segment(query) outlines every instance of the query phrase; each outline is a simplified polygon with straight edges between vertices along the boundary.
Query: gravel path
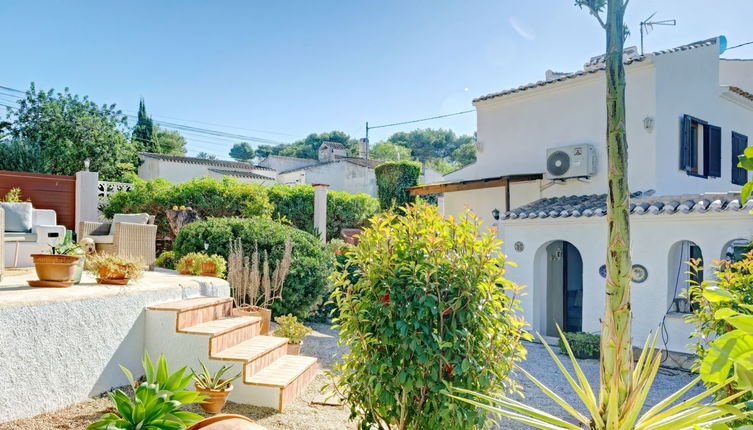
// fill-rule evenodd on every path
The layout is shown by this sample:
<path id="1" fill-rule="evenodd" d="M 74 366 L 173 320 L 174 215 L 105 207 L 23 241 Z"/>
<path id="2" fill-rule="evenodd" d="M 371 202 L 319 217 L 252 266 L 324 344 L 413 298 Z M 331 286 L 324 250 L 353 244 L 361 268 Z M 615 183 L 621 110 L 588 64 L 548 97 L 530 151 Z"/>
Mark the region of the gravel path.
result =
<path id="1" fill-rule="evenodd" d="M 319 373 L 307 390 L 303 393 L 280 414 L 273 409 L 232 403 L 228 403 L 223 412 L 245 415 L 271 430 L 279 429 L 302 430 L 356 429 L 355 423 L 348 420 L 349 412 L 346 407 L 311 405 L 311 401 L 318 396 L 321 388 L 329 382 L 324 374 L 345 350 L 337 346 L 338 334 L 327 324 L 307 324 L 315 330 L 305 339 L 301 354 L 319 357 L 320 363 Z M 83 429 L 108 410 L 110 403 L 106 397 L 99 397 L 56 411 L 28 419 L 0 424 L 0 430 Z M 522 366 L 549 387 L 581 409 L 581 404 L 565 379 L 560 373 L 543 346 L 539 344 L 527 343 L 528 359 Z M 694 379 L 686 372 L 661 370 L 647 401 L 650 406 Z M 521 383 L 527 403 L 561 416 L 562 410 L 535 386 L 521 375 L 516 375 L 517 380 Z M 594 387 L 598 386 L 598 360 L 580 360 L 581 366 Z M 502 430 L 529 429 L 527 426 L 508 421 L 500 421 L 495 428 Z M 691 393 L 699 393 L 703 387 L 694 387 Z M 201 413 L 197 406 L 190 409 Z M 567 361 L 565 356 L 560 356 L 561 361 Z"/>

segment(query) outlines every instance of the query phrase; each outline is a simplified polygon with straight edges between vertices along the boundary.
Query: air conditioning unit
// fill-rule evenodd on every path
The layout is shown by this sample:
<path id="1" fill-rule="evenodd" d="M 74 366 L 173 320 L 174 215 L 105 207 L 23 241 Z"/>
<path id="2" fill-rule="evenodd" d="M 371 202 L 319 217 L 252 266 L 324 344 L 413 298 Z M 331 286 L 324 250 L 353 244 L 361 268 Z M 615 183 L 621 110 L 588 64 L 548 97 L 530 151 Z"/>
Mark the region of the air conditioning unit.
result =
<path id="1" fill-rule="evenodd" d="M 564 179 L 589 177 L 596 173 L 596 153 L 592 144 L 580 144 L 561 147 L 551 148 L 547 149 L 546 168 L 545 179 L 557 180 Z"/>

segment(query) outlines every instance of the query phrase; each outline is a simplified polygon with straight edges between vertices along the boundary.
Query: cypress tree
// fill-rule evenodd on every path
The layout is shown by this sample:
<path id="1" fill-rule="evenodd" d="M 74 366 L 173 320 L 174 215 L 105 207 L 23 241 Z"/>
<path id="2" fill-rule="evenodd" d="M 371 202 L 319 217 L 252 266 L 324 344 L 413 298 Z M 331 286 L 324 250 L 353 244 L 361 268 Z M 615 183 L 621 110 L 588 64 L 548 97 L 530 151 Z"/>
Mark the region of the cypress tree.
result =
<path id="1" fill-rule="evenodd" d="M 132 140 L 141 151 L 150 152 L 159 152 L 156 144 L 153 139 L 153 129 L 154 127 L 152 119 L 147 115 L 143 96 L 140 100 L 137 121 L 132 134 Z"/>

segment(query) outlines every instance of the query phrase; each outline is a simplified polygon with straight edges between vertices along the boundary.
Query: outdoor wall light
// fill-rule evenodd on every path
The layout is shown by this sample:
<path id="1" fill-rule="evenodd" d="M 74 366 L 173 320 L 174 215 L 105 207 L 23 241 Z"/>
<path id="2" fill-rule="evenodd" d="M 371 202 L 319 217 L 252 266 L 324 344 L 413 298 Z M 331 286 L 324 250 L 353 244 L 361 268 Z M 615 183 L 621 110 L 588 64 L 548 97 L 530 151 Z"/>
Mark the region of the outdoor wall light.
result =
<path id="1" fill-rule="evenodd" d="M 89 171 L 90 163 L 90 162 L 89 158 L 88 158 L 84 160 L 84 171 Z"/>
<path id="2" fill-rule="evenodd" d="M 492 215 L 495 220 L 499 220 L 500 218 L 500 211 L 496 208 L 492 210 Z"/>
<path id="3" fill-rule="evenodd" d="M 654 118 L 650 116 L 646 116 L 643 120 L 643 124 L 644 128 L 647 132 L 651 132 L 653 130 L 654 126 Z"/>

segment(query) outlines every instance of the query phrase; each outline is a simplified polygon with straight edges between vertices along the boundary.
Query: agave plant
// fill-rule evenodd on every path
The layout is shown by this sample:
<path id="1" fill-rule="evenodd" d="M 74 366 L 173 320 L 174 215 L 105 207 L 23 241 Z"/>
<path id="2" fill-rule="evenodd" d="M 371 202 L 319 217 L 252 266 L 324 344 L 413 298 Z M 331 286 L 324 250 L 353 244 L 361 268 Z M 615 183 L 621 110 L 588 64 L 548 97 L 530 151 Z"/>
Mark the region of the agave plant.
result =
<path id="1" fill-rule="evenodd" d="M 560 330 L 560 334 L 576 375 L 571 374 L 540 335 L 540 340 L 587 410 L 585 414 L 523 369 L 516 368 L 570 415 L 567 420 L 507 397 L 496 398 L 459 388 L 451 389 L 455 393 L 471 397 L 466 397 L 453 394 L 448 396 L 469 403 L 495 414 L 539 429 L 552 430 L 606 429 L 613 430 L 673 430 L 703 428 L 721 424 L 742 418 L 752 412 L 743 411 L 743 406 L 732 403 L 744 393 L 737 393 L 710 404 L 702 404 L 701 401 L 729 383 L 731 379 L 709 388 L 703 392 L 678 403 L 673 404 L 700 381 L 700 376 L 640 415 L 661 363 L 661 357 L 656 348 L 657 334 L 649 337 L 631 375 L 625 403 L 610 401 L 606 411 L 601 411 L 598 399 L 573 354 L 568 342 Z"/>
<path id="2" fill-rule="evenodd" d="M 230 384 L 240 376 L 240 372 L 234 376 L 224 379 L 221 377 L 233 367 L 227 366 L 222 366 L 216 373 L 212 374 L 204 364 L 204 363 L 200 361 L 201 373 L 197 373 L 195 370 L 191 369 L 191 375 L 199 387 L 206 390 L 221 391 L 227 389 Z"/>
<path id="3" fill-rule="evenodd" d="M 171 374 L 168 370 L 167 362 L 164 356 L 160 355 L 156 367 L 146 352 L 142 362 L 146 381 L 139 384 L 127 368 L 120 366 L 134 390 L 134 396 L 132 401 L 122 390 L 114 390 L 109 396 L 118 413 L 106 413 L 96 422 L 87 427 L 88 430 L 165 430 L 182 429 L 196 422 L 200 421 L 203 417 L 194 413 L 180 410 L 183 405 L 200 402 L 204 399 L 200 393 L 184 390 L 192 376 L 186 373 L 186 366 Z"/>

